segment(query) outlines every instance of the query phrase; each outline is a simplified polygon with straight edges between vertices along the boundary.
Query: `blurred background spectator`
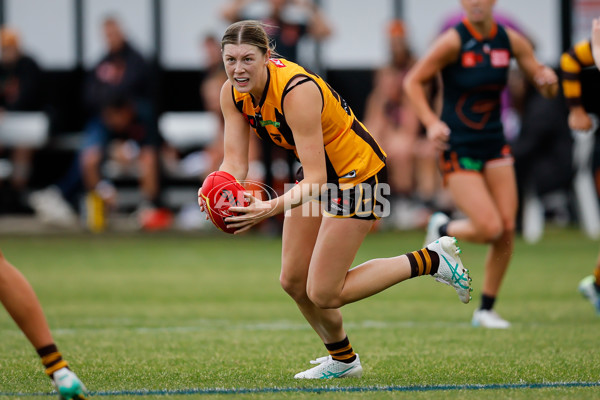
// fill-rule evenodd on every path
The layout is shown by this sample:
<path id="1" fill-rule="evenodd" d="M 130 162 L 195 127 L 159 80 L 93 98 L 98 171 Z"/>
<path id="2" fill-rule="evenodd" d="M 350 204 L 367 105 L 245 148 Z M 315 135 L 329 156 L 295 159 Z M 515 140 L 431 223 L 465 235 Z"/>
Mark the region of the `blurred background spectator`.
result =
<path id="1" fill-rule="evenodd" d="M 268 26 L 267 32 L 273 40 L 275 45 L 275 50 L 280 57 L 291 61 L 298 62 L 300 57 L 298 51 L 301 40 L 307 37 L 320 41 L 330 36 L 332 32 L 330 26 L 322 12 L 312 0 L 233 0 L 223 9 L 222 14 L 227 21 L 232 23 L 240 20 L 249 19 L 259 20 Z"/>
<path id="2" fill-rule="evenodd" d="M 112 208 L 117 207 L 116 191 L 109 179 L 128 173 L 139 178 L 142 199 L 136 208 L 142 226 L 149 229 L 162 229 L 170 224 L 170 213 L 161 206 L 158 158 L 159 139 L 152 95 L 152 78 L 150 66 L 141 54 L 128 41 L 118 20 L 110 15 L 103 22 L 103 31 L 107 52 L 89 75 L 86 89 L 85 98 L 91 117 L 86 127 L 83 147 L 81 153 L 81 163 L 84 186 L 89 195 L 98 195 Z M 113 170 L 101 169 L 101 163 L 106 156 L 112 161 Z M 138 169 L 126 168 L 134 162 Z"/>
<path id="3" fill-rule="evenodd" d="M 8 27 L 3 27 L 0 31 L 0 44 L 1 48 L 0 67 L 0 106 L 3 110 L 16 111 L 36 111 L 41 109 L 44 101 L 43 95 L 42 74 L 37 62 L 29 55 L 24 53 L 21 47 L 19 35 L 16 30 Z"/>
<path id="4" fill-rule="evenodd" d="M 424 225 L 429 214 L 428 208 L 435 199 L 436 193 L 442 185 L 437 167 L 437 157 L 434 146 L 425 138 L 423 128 L 404 93 L 403 84 L 404 77 L 415 61 L 407 39 L 405 24 L 399 20 L 393 20 L 388 27 L 389 63 L 375 72 L 373 88 L 367 99 L 364 121 L 365 125 L 387 153 L 389 183 L 391 187 L 393 203 L 391 220 L 397 228 L 412 228 Z M 434 86 L 432 82 L 431 93 Z"/>
<path id="5" fill-rule="evenodd" d="M 85 91 L 85 102 L 92 119 L 98 117 L 106 103 L 116 95 L 123 95 L 131 98 L 135 103 L 135 107 L 141 112 L 151 115 L 152 111 L 150 65 L 127 39 L 119 21 L 116 17 L 110 16 L 105 18 L 102 24 L 102 31 L 106 49 L 106 53 L 88 75 Z"/>
<path id="6" fill-rule="evenodd" d="M 38 111 L 42 109 L 43 103 L 43 82 L 42 73 L 36 61 L 22 50 L 18 32 L 14 29 L 4 26 L 0 31 L 0 45 L 1 49 L 0 66 L 0 125 L 4 123 L 7 111 Z M 0 156 L 7 156 L 11 161 L 3 164 L 7 166 L 6 171 L 11 174 L 0 174 L 0 213 L 27 212 L 25 193 L 32 170 L 32 165 L 34 149 L 26 145 L 19 145 L 12 147 L 5 147 L 0 138 Z"/>
<path id="7" fill-rule="evenodd" d="M 118 191 L 111 179 L 127 176 L 135 177 L 139 180 L 142 199 L 137 205 L 135 212 L 142 227 L 151 230 L 167 228 L 172 218 L 170 211 L 163 207 L 161 201 L 158 150 L 160 143 L 152 96 L 152 78 L 150 66 L 140 53 L 129 43 L 118 20 L 112 16 L 103 19 L 102 30 L 107 52 L 88 75 L 85 87 L 84 102 L 87 107 L 89 118 L 84 131 L 79 156 L 65 177 L 53 188 L 32 194 L 31 203 L 43 220 L 61 223 L 60 218 L 71 219 L 68 204 L 60 204 L 62 199 L 73 198 L 73 188 L 80 187 L 79 180 L 83 183 L 86 199 L 82 203 L 81 212 L 85 214 L 88 227 L 93 230 L 103 230 L 106 224 L 104 212 L 118 207 Z M 93 224 L 90 215 L 96 215 Z M 51 203 L 54 209 L 47 206 Z"/>

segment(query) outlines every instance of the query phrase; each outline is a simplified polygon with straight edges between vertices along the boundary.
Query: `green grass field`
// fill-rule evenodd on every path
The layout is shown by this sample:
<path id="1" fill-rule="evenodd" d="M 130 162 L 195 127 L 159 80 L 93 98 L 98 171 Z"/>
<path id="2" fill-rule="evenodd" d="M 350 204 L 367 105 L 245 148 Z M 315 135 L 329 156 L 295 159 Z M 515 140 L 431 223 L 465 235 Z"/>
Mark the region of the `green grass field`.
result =
<path id="1" fill-rule="evenodd" d="M 363 378 L 331 381 L 295 381 L 292 375 L 311 366 L 307 361 L 327 354 L 322 344 L 279 285 L 280 239 L 254 236 L 236 237 L 220 234 L 212 236 L 169 235 L 53 237 L 0 237 L 0 246 L 8 258 L 29 278 L 41 301 L 60 349 L 95 397 L 118 399 L 220 399 L 231 398 L 302 399 L 314 397 L 317 391 L 325 399 L 368 398 L 530 399 L 599 398 L 600 387 L 579 384 L 600 381 L 599 318 L 577 291 L 577 282 L 592 271 L 599 248 L 598 243 L 583 236 L 578 230 L 549 230 L 541 243 L 529 246 L 519 239 L 497 310 L 514 325 L 509 331 L 495 331 L 472 328 L 469 319 L 479 300 L 485 246 L 462 243 L 464 264 L 471 270 L 475 291 L 471 305 L 460 304 L 454 291 L 428 277 L 407 281 L 373 297 L 343 308 L 349 338 L 361 358 L 365 372 Z M 0 311 L 0 398 L 36 398 L 52 389 L 36 354 L 4 310 Z M 359 253 L 356 264 L 374 257 L 389 257 L 420 248 L 423 232 L 398 232 L 370 234 Z M 540 384 L 540 388 L 529 388 L 526 384 Z"/>

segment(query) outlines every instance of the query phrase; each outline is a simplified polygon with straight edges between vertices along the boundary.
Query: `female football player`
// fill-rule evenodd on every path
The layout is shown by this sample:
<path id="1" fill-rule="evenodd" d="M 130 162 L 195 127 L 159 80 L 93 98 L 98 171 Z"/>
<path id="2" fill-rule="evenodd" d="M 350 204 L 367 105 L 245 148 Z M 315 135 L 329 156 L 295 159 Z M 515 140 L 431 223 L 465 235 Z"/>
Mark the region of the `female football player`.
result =
<path id="1" fill-rule="evenodd" d="M 577 43 L 562 55 L 560 66 L 563 77 L 562 84 L 565 97 L 569 106 L 569 125 L 572 130 L 588 131 L 592 136 L 595 132 L 589 132 L 593 127 L 592 121 L 582 104 L 581 93 L 581 82 L 579 76 L 581 70 L 594 64 L 600 69 L 600 17 L 593 20 L 590 40 Z M 596 312 L 600 315 L 600 253 L 596 262 L 596 266 L 592 275 L 587 276 L 579 283 L 578 288 L 581 294 L 591 302 L 595 308 Z M 600 167 L 596 166 L 595 175 Z"/>
<path id="2" fill-rule="evenodd" d="M 64 400 L 79 399 L 85 399 L 85 387 L 74 373 L 68 367 L 67 362 L 63 359 L 54 342 L 45 317 L 39 302 L 31 286 L 26 279 L 4 256 L 0 250 L 0 301 L 36 350 L 39 355 L 48 375 L 59 394 L 60 398 Z"/>
<path id="3" fill-rule="evenodd" d="M 466 15 L 459 24 L 441 34 L 429 51 L 412 69 L 405 81 L 405 89 L 427 131 L 428 138 L 436 143 L 442 152 L 441 167 L 445 183 L 457 207 L 467 216 L 463 219 L 451 220 L 444 214 L 436 213 L 430 218 L 426 239 L 447 235 L 473 242 L 490 244 L 490 248 L 487 256 L 480 308 L 475 311 L 472 320 L 473 325 L 491 328 L 507 328 L 511 325 L 494 311 L 493 307 L 512 254 L 517 204 L 517 191 L 512 156 L 504 136 L 500 115 L 500 94 L 506 84 L 510 61 L 513 56 L 525 74 L 545 97 L 555 96 L 558 86 L 556 73 L 536 60 L 531 45 L 522 35 L 511 29 L 496 23 L 492 15 L 495 0 L 460 0 Z M 443 107 L 441 118 L 437 116 L 426 100 L 423 86 L 440 72 L 443 80 Z"/>
<path id="4" fill-rule="evenodd" d="M 461 301 L 467 303 L 470 299 L 470 279 L 460 260 L 454 238 L 444 237 L 417 251 L 391 258 L 372 260 L 349 270 L 360 245 L 376 219 L 385 214 L 385 154 L 363 125 L 357 120 L 347 103 L 319 76 L 286 59 L 275 58 L 263 26 L 257 21 L 240 21 L 229 26 L 222 39 L 222 55 L 228 78 L 222 88 L 220 101 L 225 122 L 224 159 L 220 168 L 241 180 L 245 179 L 248 169 L 248 151 L 249 133 L 253 131 L 264 140 L 271 140 L 277 145 L 294 152 L 302 166 L 295 186 L 279 197 L 263 201 L 248 195 L 249 206 L 230 209 L 243 215 L 226 218 L 228 226 L 237 229 L 236 233 L 245 231 L 266 218 L 285 212 L 283 231 L 281 285 L 294 300 L 302 313 L 324 343 L 330 355 L 312 362 L 316 366 L 294 376 L 307 379 L 358 377 L 362 376 L 362 366 L 349 341 L 343 326 L 340 307 L 372 295 L 409 278 L 428 274 L 456 289 Z M 313 212 L 315 201 L 321 201 L 323 211 Z"/>
<path id="5" fill-rule="evenodd" d="M 596 66 L 600 71 L 600 18 L 595 18 L 593 21 L 591 38 L 593 57 L 595 61 Z"/>

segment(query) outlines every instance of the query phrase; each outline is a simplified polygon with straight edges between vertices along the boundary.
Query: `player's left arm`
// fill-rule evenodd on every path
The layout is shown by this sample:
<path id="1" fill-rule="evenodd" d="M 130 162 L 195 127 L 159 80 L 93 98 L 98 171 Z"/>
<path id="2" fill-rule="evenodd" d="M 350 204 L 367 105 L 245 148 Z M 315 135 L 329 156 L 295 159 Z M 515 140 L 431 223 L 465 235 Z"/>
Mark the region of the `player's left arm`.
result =
<path id="1" fill-rule="evenodd" d="M 555 97 L 558 91 L 558 79 L 556 73 L 550 68 L 542 64 L 536 59 L 532 46 L 528 40 L 519 33 L 506 27 L 508 36 L 510 41 L 513 54 L 525 76 L 534 84 L 537 89 L 544 97 L 549 98 Z"/>
<path id="2" fill-rule="evenodd" d="M 600 69 L 600 18 L 594 18 L 591 35 L 591 39 L 593 58 L 595 63 L 598 69 Z"/>

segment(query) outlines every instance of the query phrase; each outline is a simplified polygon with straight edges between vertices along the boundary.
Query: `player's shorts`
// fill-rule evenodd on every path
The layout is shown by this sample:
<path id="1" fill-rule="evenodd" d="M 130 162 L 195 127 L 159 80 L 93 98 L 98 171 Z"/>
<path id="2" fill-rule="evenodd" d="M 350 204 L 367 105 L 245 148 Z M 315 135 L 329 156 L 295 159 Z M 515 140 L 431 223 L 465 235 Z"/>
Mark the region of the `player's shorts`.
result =
<path id="1" fill-rule="evenodd" d="M 387 180 L 387 168 L 385 165 L 379 172 L 362 182 L 352 187 L 341 189 L 338 183 L 328 183 L 325 191 L 315 201 L 321 202 L 322 212 L 325 217 L 341 218 L 350 218 L 368 220 L 376 220 L 388 216 L 391 210 L 390 194 L 390 187 Z M 297 182 L 303 179 L 303 172 L 301 167 L 296 174 Z"/>
<path id="2" fill-rule="evenodd" d="M 487 168 L 491 168 L 504 165 L 513 165 L 514 161 L 511 151 L 510 146 L 505 143 L 496 145 L 476 146 L 455 146 L 450 149 L 443 152 L 440 157 L 440 167 L 445 183 L 450 174 L 458 172 L 481 173 Z"/>

